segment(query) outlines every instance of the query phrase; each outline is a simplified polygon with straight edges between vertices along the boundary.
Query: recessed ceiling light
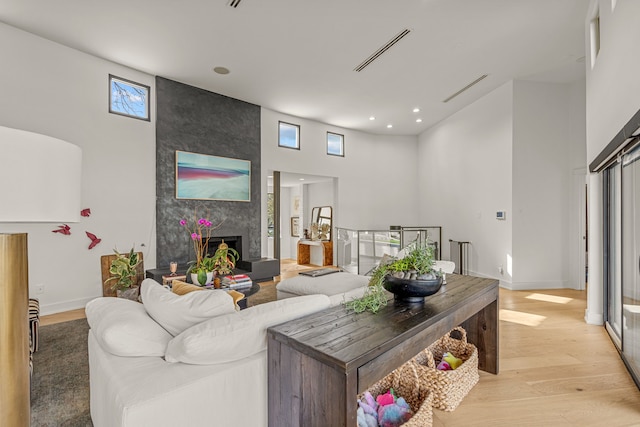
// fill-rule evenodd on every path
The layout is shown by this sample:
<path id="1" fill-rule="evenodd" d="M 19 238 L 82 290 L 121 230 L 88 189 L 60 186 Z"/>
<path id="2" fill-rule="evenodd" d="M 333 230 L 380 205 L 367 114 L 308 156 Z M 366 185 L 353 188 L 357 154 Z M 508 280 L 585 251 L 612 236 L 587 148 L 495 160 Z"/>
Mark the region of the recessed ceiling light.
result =
<path id="1" fill-rule="evenodd" d="M 302 178 L 299 178 L 300 181 L 304 181 L 306 179 Z"/>
<path id="2" fill-rule="evenodd" d="M 370 120 L 372 121 L 376 119 L 375 118 L 374 116 L 370 116 L 369 119 Z"/>
<path id="3" fill-rule="evenodd" d="M 417 124 L 418 123 L 421 123 L 423 121 L 421 120 L 423 119 L 420 118 L 416 119 Z"/>
<path id="4" fill-rule="evenodd" d="M 387 128 L 391 128 L 394 126 L 392 124 L 388 124 L 387 127 Z"/>
<path id="5" fill-rule="evenodd" d="M 213 70 L 214 72 L 221 75 L 225 75 L 230 73 L 229 69 L 225 67 L 217 66 L 218 67 L 214 67 Z"/>
<path id="6" fill-rule="evenodd" d="M 416 108 L 413 109 L 413 112 L 416 113 L 420 112 L 420 109 L 416 107 Z"/>

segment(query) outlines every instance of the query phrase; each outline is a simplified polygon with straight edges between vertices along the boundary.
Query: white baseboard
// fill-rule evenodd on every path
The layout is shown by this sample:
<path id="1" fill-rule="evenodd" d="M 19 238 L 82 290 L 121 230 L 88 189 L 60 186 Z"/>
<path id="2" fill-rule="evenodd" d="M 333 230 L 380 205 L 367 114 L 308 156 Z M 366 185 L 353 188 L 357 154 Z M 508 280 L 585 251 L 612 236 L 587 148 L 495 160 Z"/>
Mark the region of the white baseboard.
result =
<path id="1" fill-rule="evenodd" d="M 602 313 L 597 313 L 591 312 L 587 309 L 585 309 L 585 315 L 584 319 L 587 324 L 596 325 L 603 325 L 604 323 L 604 317 Z"/>
<path id="2" fill-rule="evenodd" d="M 569 285 L 569 281 L 560 280 L 543 282 L 545 281 L 523 282 L 514 282 L 498 277 L 492 277 L 473 271 L 468 271 L 468 274 L 472 276 L 495 279 L 500 281 L 500 287 L 510 290 L 531 290 L 554 289 L 577 289 Z"/>
<path id="3" fill-rule="evenodd" d="M 509 290 L 513 290 L 512 287 L 512 283 L 509 281 L 502 279 L 500 279 L 499 284 L 500 287 Z"/>
<path id="4" fill-rule="evenodd" d="M 499 282 L 499 287 L 512 290 L 511 289 L 511 282 L 508 281 L 498 277 L 492 277 L 470 270 L 468 270 L 467 274 L 472 276 L 491 279 L 498 280 Z"/>
<path id="5" fill-rule="evenodd" d="M 53 314 L 77 309 L 84 308 L 89 301 L 90 301 L 96 298 L 94 297 L 85 298 L 79 299 L 57 303 L 52 304 L 40 305 L 40 316 Z"/>
<path id="6" fill-rule="evenodd" d="M 559 280 L 560 281 L 549 281 L 545 282 L 541 281 L 527 282 L 519 282 L 511 283 L 511 287 L 508 289 L 515 290 L 532 290 L 555 289 L 574 289 L 568 286 L 568 282 Z"/>

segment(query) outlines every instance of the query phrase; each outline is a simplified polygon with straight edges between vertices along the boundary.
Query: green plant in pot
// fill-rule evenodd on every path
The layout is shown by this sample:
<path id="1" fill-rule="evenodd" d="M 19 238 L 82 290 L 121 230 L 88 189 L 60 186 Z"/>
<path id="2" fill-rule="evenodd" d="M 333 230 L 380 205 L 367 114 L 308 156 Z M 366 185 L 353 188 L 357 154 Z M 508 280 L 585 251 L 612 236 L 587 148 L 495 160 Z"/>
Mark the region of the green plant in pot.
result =
<path id="1" fill-rule="evenodd" d="M 187 276 L 191 275 L 192 281 L 194 284 L 203 286 L 208 285 L 212 282 L 213 278 L 213 273 L 215 270 L 215 264 L 213 258 L 207 255 L 200 259 L 200 261 L 190 261 L 188 264 L 189 266 L 186 273 Z"/>
<path id="2" fill-rule="evenodd" d="M 115 248 L 114 251 L 116 257 L 111 263 L 109 271 L 112 277 L 108 278 L 104 283 L 115 282 L 111 287 L 120 296 L 131 299 L 137 299 L 138 290 L 137 287 L 137 268 L 141 261 L 132 247 L 128 254 L 121 254 Z"/>
<path id="3" fill-rule="evenodd" d="M 396 300 L 404 302 L 422 302 L 426 296 L 436 293 L 442 285 L 442 274 L 433 268 L 435 260 L 433 247 L 427 243 L 414 242 L 403 249 L 404 254 L 401 258 L 389 257 L 384 257 L 376 268 L 372 271 L 368 289 L 362 297 L 346 302 L 345 305 L 356 312 L 369 311 L 375 313 L 387 304 L 387 297 L 386 290 L 395 294 Z"/>
<path id="4" fill-rule="evenodd" d="M 212 258 L 214 262 L 214 269 L 217 276 L 214 280 L 215 287 L 220 287 L 220 276 L 231 274 L 239 257 L 239 253 L 235 249 L 231 248 L 222 240 Z"/>
<path id="5" fill-rule="evenodd" d="M 239 257 L 239 253 L 235 249 L 231 248 L 222 240 L 212 258 L 214 259 L 215 265 L 215 271 L 219 274 L 223 275 L 226 274 L 230 274 L 235 266 L 237 261 Z"/>

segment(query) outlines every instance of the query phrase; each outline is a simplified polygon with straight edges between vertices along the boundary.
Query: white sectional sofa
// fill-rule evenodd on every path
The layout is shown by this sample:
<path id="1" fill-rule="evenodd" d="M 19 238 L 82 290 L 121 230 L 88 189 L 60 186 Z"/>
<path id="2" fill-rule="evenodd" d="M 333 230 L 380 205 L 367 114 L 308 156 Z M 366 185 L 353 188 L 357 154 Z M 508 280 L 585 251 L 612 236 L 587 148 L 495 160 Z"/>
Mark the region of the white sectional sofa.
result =
<path id="1" fill-rule="evenodd" d="M 142 283 L 142 304 L 120 298 L 98 298 L 88 303 L 86 309 L 89 330 L 90 401 L 92 421 L 95 427 L 125 426 L 130 427 L 194 427 L 203 426 L 240 427 L 259 427 L 267 425 L 267 382 L 266 331 L 268 327 L 307 315 L 331 307 L 331 299 L 325 295 L 300 296 L 263 304 L 236 312 L 232 299 L 223 291 L 194 292 L 179 297 L 149 278 Z M 339 304 L 345 297 L 337 296 L 332 304 Z"/>

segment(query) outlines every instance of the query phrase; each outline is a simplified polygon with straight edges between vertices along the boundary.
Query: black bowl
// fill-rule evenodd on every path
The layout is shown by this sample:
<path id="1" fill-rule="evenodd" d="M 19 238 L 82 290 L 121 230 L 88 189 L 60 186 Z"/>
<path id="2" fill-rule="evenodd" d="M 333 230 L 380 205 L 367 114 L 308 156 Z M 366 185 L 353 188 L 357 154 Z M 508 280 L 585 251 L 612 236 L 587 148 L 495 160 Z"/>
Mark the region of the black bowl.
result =
<path id="1" fill-rule="evenodd" d="M 402 279 L 387 275 L 383 282 L 383 287 L 388 291 L 394 294 L 397 301 L 414 303 L 424 301 L 424 297 L 432 295 L 438 292 L 442 285 L 443 280 L 441 276 L 435 279 L 425 280 L 420 280 Z"/>

